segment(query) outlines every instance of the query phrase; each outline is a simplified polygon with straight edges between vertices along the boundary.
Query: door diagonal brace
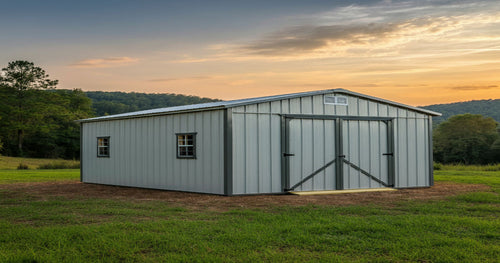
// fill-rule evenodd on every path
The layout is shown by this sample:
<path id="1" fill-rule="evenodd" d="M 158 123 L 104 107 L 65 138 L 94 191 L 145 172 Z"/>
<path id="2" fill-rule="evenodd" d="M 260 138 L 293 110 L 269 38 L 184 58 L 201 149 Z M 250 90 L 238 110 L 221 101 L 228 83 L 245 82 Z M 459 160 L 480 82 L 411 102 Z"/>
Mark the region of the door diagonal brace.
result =
<path id="1" fill-rule="evenodd" d="M 287 191 L 292 191 L 296 188 L 322 171 L 327 168 L 331 165 L 335 163 L 336 159 L 334 159 L 326 164 L 322 167 L 318 169 L 311 174 L 306 177 L 299 182 L 294 185 L 291 187 L 287 189 L 284 190 Z"/>
<path id="2" fill-rule="evenodd" d="M 342 159 L 344 163 L 348 164 L 348 165 L 357 170 L 371 179 L 381 184 L 386 187 L 393 187 L 393 185 L 389 185 L 386 183 L 375 177 L 366 171 L 362 169 L 354 164 L 344 159 Z"/>

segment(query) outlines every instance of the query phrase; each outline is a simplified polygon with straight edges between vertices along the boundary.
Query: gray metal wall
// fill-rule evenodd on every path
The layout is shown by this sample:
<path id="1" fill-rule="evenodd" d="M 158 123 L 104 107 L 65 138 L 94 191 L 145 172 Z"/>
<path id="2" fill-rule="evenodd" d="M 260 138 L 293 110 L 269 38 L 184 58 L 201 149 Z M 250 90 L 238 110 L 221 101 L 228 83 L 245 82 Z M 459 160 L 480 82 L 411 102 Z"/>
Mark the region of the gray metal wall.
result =
<path id="1" fill-rule="evenodd" d="M 82 181 L 92 183 L 185 191 L 224 194 L 224 127 L 223 122 L 224 110 L 179 114 L 97 122 L 83 123 L 82 144 Z M 196 159 L 176 159 L 176 133 L 197 132 L 196 139 Z M 97 140 L 98 136 L 110 136 L 110 158 L 97 158 Z"/>
<path id="2" fill-rule="evenodd" d="M 429 156 L 430 152 L 429 145 L 429 116 L 406 108 L 398 107 L 353 96 L 339 95 L 348 97 L 348 106 L 332 105 L 326 105 L 322 102 L 325 95 L 320 95 L 269 102 L 231 108 L 228 114 L 232 112 L 233 154 L 232 178 L 233 194 L 274 193 L 281 193 L 281 114 L 301 114 L 353 116 L 394 117 L 394 130 L 395 188 L 430 186 L 430 164 Z M 365 186 L 349 184 L 346 188 L 360 188 Z M 358 137 L 358 143 L 363 144 L 367 138 Z M 350 152 L 349 154 L 354 155 L 359 153 Z"/>

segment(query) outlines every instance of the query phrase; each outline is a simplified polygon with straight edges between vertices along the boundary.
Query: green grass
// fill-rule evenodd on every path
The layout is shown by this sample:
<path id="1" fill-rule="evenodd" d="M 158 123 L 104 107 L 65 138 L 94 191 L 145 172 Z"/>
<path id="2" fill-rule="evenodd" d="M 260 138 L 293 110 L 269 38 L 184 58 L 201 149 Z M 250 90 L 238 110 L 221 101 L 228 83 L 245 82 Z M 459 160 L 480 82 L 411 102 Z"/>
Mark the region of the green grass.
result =
<path id="1" fill-rule="evenodd" d="M 459 171 L 438 171 L 436 175 L 436 181 L 454 181 L 462 183 L 483 183 L 491 186 L 493 190 L 456 196 L 437 201 L 401 201 L 388 205 L 363 205 L 343 207 L 328 206 L 280 207 L 248 210 L 240 209 L 222 212 L 192 210 L 162 201 L 130 201 L 95 198 L 69 199 L 59 197 L 40 198 L 9 190 L 0 190 L 0 262 L 147 262 L 170 261 L 197 262 L 251 262 L 270 261 L 289 262 L 306 261 L 325 262 L 500 262 L 500 208 L 498 195 L 500 172 L 477 172 L 466 174 Z M 54 175 L 52 179 L 59 178 L 65 180 L 75 176 L 78 172 L 70 169 L 67 174 Z M 21 174 L 0 172 L 3 181 L 12 181 Z M 31 178 L 34 182 L 47 179 L 46 175 Z M 39 170 L 30 176 L 49 171 Z"/>
<path id="2" fill-rule="evenodd" d="M 0 155 L 0 170 L 5 169 L 16 169 L 21 164 L 27 165 L 29 169 L 37 169 L 42 166 L 53 166 L 55 169 L 62 166 L 66 166 L 63 168 L 74 168 L 79 165 L 79 161 L 71 160 L 52 159 L 30 158 L 12 157 L 4 156 Z M 55 168 L 54 166 L 59 166 Z"/>
<path id="3" fill-rule="evenodd" d="M 434 171 L 435 181 L 444 181 L 461 183 L 472 184 L 482 184 L 491 186 L 493 191 L 500 193 L 500 172 L 496 172 L 478 171 L 474 170 L 470 171 L 461 170 L 463 171 L 447 170 L 441 170 L 437 171 Z"/>
<path id="4" fill-rule="evenodd" d="M 79 180 L 80 176 L 80 169 L 58 169 L 56 170 L 0 170 L 0 184 L 18 183 L 35 182 L 60 181 L 61 180 Z"/>

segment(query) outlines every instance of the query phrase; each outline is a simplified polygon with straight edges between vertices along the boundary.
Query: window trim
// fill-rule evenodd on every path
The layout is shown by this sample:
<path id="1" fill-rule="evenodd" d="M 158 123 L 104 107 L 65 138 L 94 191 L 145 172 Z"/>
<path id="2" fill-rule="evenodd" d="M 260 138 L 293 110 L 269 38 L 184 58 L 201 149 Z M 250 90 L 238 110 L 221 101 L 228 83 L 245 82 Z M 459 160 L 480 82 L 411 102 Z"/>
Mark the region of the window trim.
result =
<path id="1" fill-rule="evenodd" d="M 177 133 L 175 134 L 176 144 L 176 155 L 177 159 L 197 159 L 196 148 L 196 138 L 197 132 L 188 132 L 184 133 Z M 193 137 L 193 144 L 184 146 L 182 146 L 188 148 L 186 147 L 192 146 L 193 148 L 193 155 L 187 156 L 181 156 L 179 150 L 180 149 L 179 140 L 178 136 L 182 136 L 180 135 L 184 136 L 188 135 L 192 135 Z"/>
<path id="2" fill-rule="evenodd" d="M 100 136 L 98 137 L 97 138 L 97 157 L 100 158 L 109 158 L 110 156 L 110 136 Z M 107 139 L 108 146 L 100 146 L 99 143 L 99 139 Z M 102 148 L 107 148 L 108 150 L 108 154 L 106 155 L 101 155 L 99 149 Z"/>
<path id="3" fill-rule="evenodd" d="M 335 105 L 348 106 L 348 98 L 347 96 L 329 95 L 325 95 L 324 98 L 324 104 L 329 105 Z M 334 100 L 334 102 L 327 102 L 327 98 L 333 98 Z M 338 101 L 341 99 L 345 99 L 345 103 L 342 103 Z"/>

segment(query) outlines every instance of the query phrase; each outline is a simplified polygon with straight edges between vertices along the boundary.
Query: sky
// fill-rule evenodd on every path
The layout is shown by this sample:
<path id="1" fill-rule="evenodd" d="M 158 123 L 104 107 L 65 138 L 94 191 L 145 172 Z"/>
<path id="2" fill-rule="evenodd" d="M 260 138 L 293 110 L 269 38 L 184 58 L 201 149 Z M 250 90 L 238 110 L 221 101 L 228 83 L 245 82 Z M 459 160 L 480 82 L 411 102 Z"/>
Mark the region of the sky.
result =
<path id="1" fill-rule="evenodd" d="M 341 88 L 415 106 L 462 101 L 500 98 L 500 1 L 459 1 L 439 0 L 375 1 L 275 0 L 229 1 L 157 1 L 153 0 L 133 1 L 66 1 L 8 1 L 0 0 L 0 68 L 6 67 L 9 61 L 28 60 L 45 69 L 52 79 L 59 79 L 59 88 L 92 91 L 111 91 L 185 94 L 226 100 L 327 89 Z"/>

